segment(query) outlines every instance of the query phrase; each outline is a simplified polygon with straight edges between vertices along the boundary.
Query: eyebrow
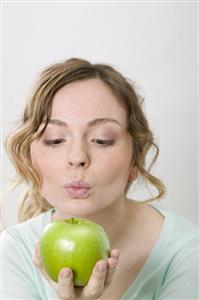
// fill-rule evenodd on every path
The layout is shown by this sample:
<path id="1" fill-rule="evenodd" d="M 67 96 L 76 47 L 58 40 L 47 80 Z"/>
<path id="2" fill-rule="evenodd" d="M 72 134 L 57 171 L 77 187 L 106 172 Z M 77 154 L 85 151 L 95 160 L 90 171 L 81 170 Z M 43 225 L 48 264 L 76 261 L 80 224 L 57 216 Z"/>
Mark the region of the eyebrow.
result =
<path id="1" fill-rule="evenodd" d="M 110 118 L 97 118 L 95 119 L 94 119 L 88 122 L 87 126 L 90 127 L 97 126 L 97 125 L 109 123 L 109 122 L 114 123 L 120 126 L 121 128 L 122 126 L 122 124 L 118 121 L 116 119 Z M 59 119 L 50 119 L 48 124 L 52 124 L 58 126 L 64 127 L 66 128 L 68 127 L 67 123 Z"/>

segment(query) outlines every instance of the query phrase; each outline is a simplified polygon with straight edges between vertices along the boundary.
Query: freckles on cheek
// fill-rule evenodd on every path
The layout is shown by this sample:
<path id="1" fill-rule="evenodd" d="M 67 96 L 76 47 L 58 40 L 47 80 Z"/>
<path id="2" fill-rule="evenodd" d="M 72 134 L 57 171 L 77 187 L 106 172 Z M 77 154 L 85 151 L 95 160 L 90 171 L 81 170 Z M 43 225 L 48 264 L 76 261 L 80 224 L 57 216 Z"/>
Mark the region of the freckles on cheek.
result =
<path id="1" fill-rule="evenodd" d="M 129 164 L 120 157 L 116 157 L 112 156 L 110 158 L 105 161 L 99 161 L 99 167 L 100 165 L 99 174 L 104 177 L 104 180 L 107 180 L 109 177 L 111 181 L 114 181 L 119 175 L 120 179 L 123 174 L 125 174 L 124 175 L 128 173 L 128 170 L 130 163 Z"/>
<path id="2" fill-rule="evenodd" d="M 33 145 L 32 147 L 31 145 L 31 159 L 33 167 L 35 168 L 37 172 L 41 175 L 42 179 L 43 179 L 44 175 L 46 176 L 51 168 L 52 159 L 46 155 L 46 152 L 37 145 Z"/>
<path id="3" fill-rule="evenodd" d="M 35 161 L 35 165 L 36 169 L 40 172 L 41 175 L 43 180 L 45 180 L 51 178 L 55 178 L 59 169 L 59 168 L 58 164 L 54 164 L 52 160 L 52 159 L 47 158 L 45 159 L 40 158 Z"/>
<path id="4" fill-rule="evenodd" d="M 106 153 L 106 155 L 105 156 L 101 156 L 98 160 L 99 174 L 104 177 L 104 181 L 105 180 L 115 181 L 118 177 L 118 180 L 123 178 L 124 181 L 128 180 L 129 172 L 131 164 L 133 152 L 132 154 L 132 148 L 130 144 L 127 148 L 125 144 L 125 147 L 120 147 L 120 148 L 110 152 L 111 153 Z"/>

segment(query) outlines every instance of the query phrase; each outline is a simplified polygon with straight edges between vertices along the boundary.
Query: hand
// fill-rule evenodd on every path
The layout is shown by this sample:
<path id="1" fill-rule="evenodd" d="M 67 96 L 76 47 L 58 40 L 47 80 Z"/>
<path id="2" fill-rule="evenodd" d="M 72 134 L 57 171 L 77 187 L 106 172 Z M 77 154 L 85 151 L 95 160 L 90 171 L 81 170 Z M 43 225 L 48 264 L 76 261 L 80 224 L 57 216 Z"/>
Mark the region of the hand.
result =
<path id="1" fill-rule="evenodd" d="M 98 261 L 93 269 L 91 276 L 88 283 L 85 287 L 74 287 L 73 280 L 73 274 L 71 269 L 67 268 L 62 269 L 59 274 L 58 279 L 58 283 L 53 282 L 46 272 L 40 258 L 39 243 L 37 243 L 33 257 L 33 262 L 53 288 L 58 296 L 58 299 L 62 300 L 85 299 L 96 299 L 101 296 L 105 288 L 109 286 L 112 280 L 116 267 L 118 263 L 119 255 L 119 250 L 115 249 L 111 251 L 110 256 L 107 260 L 102 260 Z"/>

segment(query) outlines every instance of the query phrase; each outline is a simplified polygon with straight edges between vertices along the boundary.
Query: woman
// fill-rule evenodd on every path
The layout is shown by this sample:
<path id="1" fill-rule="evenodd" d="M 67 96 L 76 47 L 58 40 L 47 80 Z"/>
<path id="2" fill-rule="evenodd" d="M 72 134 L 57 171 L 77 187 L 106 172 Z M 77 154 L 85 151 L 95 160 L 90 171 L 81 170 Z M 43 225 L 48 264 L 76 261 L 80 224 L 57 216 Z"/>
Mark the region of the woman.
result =
<path id="1" fill-rule="evenodd" d="M 3 299 L 165 299 L 197 299 L 197 243 L 198 229 L 188 221 L 150 202 L 162 198 L 165 194 L 165 188 L 161 181 L 150 173 L 150 167 L 146 167 L 146 156 L 151 147 L 156 151 L 151 166 L 158 156 L 158 150 L 141 106 L 141 102 L 132 85 L 118 72 L 109 66 L 101 64 L 92 64 L 82 59 L 71 59 L 62 63 L 54 64 L 43 71 L 40 76 L 25 110 L 22 122 L 17 130 L 8 140 L 7 149 L 18 175 L 18 183 L 27 182 L 30 187 L 23 200 L 18 217 L 22 223 L 6 229 L 1 235 L 3 246 Z M 85 218 L 100 224 L 108 234 L 112 250 L 109 259 L 98 261 L 86 286 L 82 288 L 73 287 L 73 271 L 67 268 L 60 271 L 58 283 L 52 282 L 45 272 L 40 259 L 38 241 L 46 224 L 51 221 L 64 219 L 72 216 Z M 157 192 L 153 199 L 148 199 L 141 203 L 127 198 L 127 192 L 130 186 L 139 176 L 156 188 Z"/>

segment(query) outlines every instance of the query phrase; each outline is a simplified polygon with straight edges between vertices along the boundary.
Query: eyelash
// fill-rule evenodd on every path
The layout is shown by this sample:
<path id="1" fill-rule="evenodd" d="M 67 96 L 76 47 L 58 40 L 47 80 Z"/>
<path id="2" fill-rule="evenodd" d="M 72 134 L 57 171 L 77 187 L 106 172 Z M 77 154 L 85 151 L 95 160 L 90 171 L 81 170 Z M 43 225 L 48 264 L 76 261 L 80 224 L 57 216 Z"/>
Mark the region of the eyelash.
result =
<path id="1" fill-rule="evenodd" d="M 109 140 L 97 139 L 93 139 L 92 142 L 94 142 L 98 145 L 103 147 L 112 146 L 114 144 L 114 140 Z"/>
<path id="2" fill-rule="evenodd" d="M 96 139 L 92 139 L 94 140 L 90 140 L 95 143 L 99 146 L 104 147 L 112 146 L 114 144 L 114 140 L 110 140 Z M 52 140 L 45 140 L 43 141 L 44 145 L 48 146 L 55 147 L 59 146 L 61 143 L 65 141 L 66 140 L 60 139 L 54 139 Z"/>
<path id="3" fill-rule="evenodd" d="M 62 139 L 54 139 L 52 140 L 45 140 L 43 141 L 44 145 L 49 146 L 55 147 L 62 143 L 63 142 L 65 141 Z"/>

